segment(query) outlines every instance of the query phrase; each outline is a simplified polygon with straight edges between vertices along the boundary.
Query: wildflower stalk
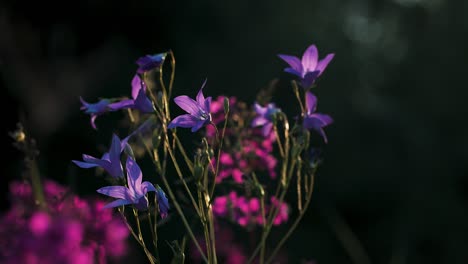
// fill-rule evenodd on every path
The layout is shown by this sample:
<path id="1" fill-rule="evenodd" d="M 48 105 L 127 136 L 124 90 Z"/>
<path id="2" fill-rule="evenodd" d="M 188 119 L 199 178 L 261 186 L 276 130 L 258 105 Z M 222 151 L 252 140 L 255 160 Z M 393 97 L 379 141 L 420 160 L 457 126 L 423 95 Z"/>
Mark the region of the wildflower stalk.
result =
<path id="1" fill-rule="evenodd" d="M 192 174 L 193 172 L 193 162 L 189 159 L 183 146 L 180 141 L 180 140 L 174 130 L 173 133 L 173 137 L 175 140 L 176 144 L 184 159 L 191 172 Z"/>
<path id="2" fill-rule="evenodd" d="M 31 158 L 30 163 L 30 170 L 31 182 L 33 190 L 35 201 L 40 208 L 46 210 L 47 206 L 45 199 L 44 192 L 37 163 L 35 159 L 36 158 Z"/>
<path id="3" fill-rule="evenodd" d="M 299 90 L 301 89 L 299 89 L 296 81 L 294 80 L 292 80 L 291 83 L 293 87 L 294 91 L 294 93 L 299 103 L 302 113 L 305 113 L 306 111 L 306 110 L 303 104 L 299 93 L 300 93 Z"/>
<path id="4" fill-rule="evenodd" d="M 295 230 L 305 214 L 310 203 L 313 191 L 315 174 L 316 172 L 316 168 L 314 168 L 310 176 L 310 186 L 307 188 L 311 191 L 307 192 L 307 195 L 303 209 L 304 210 L 299 210 L 299 215 L 286 233 L 280 241 L 273 250 L 269 258 L 267 259 L 266 264 L 270 263 L 278 252 L 279 250 Z"/>
<path id="5" fill-rule="evenodd" d="M 157 259 L 159 258 L 159 253 L 157 245 L 158 238 L 157 235 L 157 226 L 156 222 L 153 226 L 153 222 L 151 218 L 151 214 L 149 210 L 147 212 L 149 227 L 151 231 L 153 244 L 155 250 L 155 254 Z M 155 220 L 156 221 L 156 220 L 157 210 L 154 210 Z M 155 206 L 157 206 L 157 202 L 155 198 Z"/>

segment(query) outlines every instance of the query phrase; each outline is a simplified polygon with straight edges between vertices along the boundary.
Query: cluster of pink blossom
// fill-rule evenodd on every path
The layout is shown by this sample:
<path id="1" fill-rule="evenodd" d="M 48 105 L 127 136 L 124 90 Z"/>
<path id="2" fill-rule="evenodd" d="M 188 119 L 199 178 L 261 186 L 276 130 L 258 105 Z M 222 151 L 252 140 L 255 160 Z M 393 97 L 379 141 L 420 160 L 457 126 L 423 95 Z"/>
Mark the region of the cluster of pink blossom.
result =
<path id="1" fill-rule="evenodd" d="M 247 198 L 243 196 L 239 196 L 236 192 L 232 191 L 228 195 L 216 197 L 213 204 L 213 211 L 216 216 L 228 218 L 240 225 L 245 227 L 257 224 L 263 226 L 264 220 L 259 199 L 255 197 L 251 198 Z M 285 202 L 280 203 L 275 197 L 270 197 L 270 203 L 265 205 L 265 217 L 267 217 L 271 210 L 278 210 L 278 212 L 273 220 L 273 225 L 280 225 L 288 220 L 289 210 L 288 206 Z"/>
<path id="2" fill-rule="evenodd" d="M 267 172 L 271 178 L 276 178 L 276 173 L 275 169 L 277 162 L 276 158 L 272 155 L 273 147 L 275 140 L 275 134 L 271 131 L 266 137 L 262 133 L 261 128 L 250 126 L 250 122 L 245 122 L 253 118 L 254 113 L 248 109 L 244 103 L 237 101 L 235 97 L 229 97 L 230 109 L 230 116 L 225 134 L 225 151 L 222 152 L 220 158 L 220 170 L 216 180 L 218 183 L 231 176 L 235 182 L 240 184 L 244 182 L 244 175 L 249 175 L 252 171 L 259 172 Z M 224 112 L 223 107 L 224 97 L 221 96 L 212 102 L 211 107 L 212 118 L 214 123 L 218 124 L 224 121 Z M 215 138 L 216 132 L 212 126 L 207 126 L 207 137 L 211 140 Z"/>
<path id="3" fill-rule="evenodd" d="M 127 239 L 129 232 L 122 219 L 110 210 L 101 210 L 105 203 L 98 200 L 84 200 L 73 194 L 67 189 L 52 181 L 44 181 L 44 194 L 47 205 L 45 209 L 40 210 L 34 202 L 32 188 L 28 183 L 14 182 L 10 183 L 10 192 L 12 203 L 10 210 L 0 217 L 0 255 L 3 263 L 89 263 L 105 263 L 110 259 L 115 261 L 124 256 L 127 250 Z"/>
<path id="4" fill-rule="evenodd" d="M 250 121 L 257 115 L 244 103 L 239 101 L 234 97 L 228 97 L 230 109 L 225 136 L 223 150 L 220 155 L 219 166 L 219 173 L 216 179 L 217 184 L 231 177 L 236 183 L 240 184 L 244 183 L 246 175 L 250 175 L 252 172 L 259 173 L 266 173 L 271 180 L 276 178 L 276 167 L 277 161 L 273 155 L 273 145 L 276 139 L 274 131 L 270 131 L 266 136 L 259 127 L 252 127 Z M 215 197 L 213 208 L 213 212 L 218 217 L 228 218 L 241 226 L 246 227 L 256 225 L 262 225 L 264 220 L 262 216 L 260 202 L 259 198 L 242 196 L 233 191 L 227 195 Z M 274 225 L 282 224 L 288 220 L 288 205 L 284 202 L 280 204 L 273 196 L 265 206 L 266 216 L 271 208 L 279 208 L 278 214 L 273 221 Z M 212 120 L 216 124 L 221 124 L 225 119 L 224 106 L 224 97 L 221 96 L 212 102 L 211 107 Z M 216 134 L 216 130 L 211 126 L 206 126 L 206 132 L 208 140 L 215 140 Z M 217 164 L 214 160 L 212 164 Z"/>

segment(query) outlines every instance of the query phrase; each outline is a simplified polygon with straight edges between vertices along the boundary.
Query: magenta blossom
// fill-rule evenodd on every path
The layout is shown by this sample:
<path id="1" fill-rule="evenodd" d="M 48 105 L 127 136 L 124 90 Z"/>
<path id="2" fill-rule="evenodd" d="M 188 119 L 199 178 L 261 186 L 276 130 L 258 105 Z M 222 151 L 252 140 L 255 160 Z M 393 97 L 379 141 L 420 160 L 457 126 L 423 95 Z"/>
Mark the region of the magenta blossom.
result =
<path id="1" fill-rule="evenodd" d="M 317 131 L 323 138 L 325 143 L 328 143 L 327 137 L 323 129 L 323 127 L 330 125 L 334 120 L 328 115 L 319 113 L 315 113 L 317 105 L 317 97 L 310 92 L 306 92 L 306 108 L 307 112 L 304 117 L 303 124 L 304 128 L 309 129 L 313 129 Z"/>
<path id="2" fill-rule="evenodd" d="M 205 98 L 202 91 L 206 83 L 206 80 L 200 89 L 198 94 L 196 97 L 196 101 L 192 99 L 185 95 L 174 98 L 175 103 L 185 111 L 189 114 L 181 115 L 172 120 L 168 127 L 169 129 L 177 127 L 189 128 L 192 127 L 191 131 L 195 132 L 205 125 L 209 124 L 212 120 L 210 112 L 210 108 L 212 97 Z"/>
<path id="3" fill-rule="evenodd" d="M 328 54 L 324 59 L 320 60 L 318 59 L 319 57 L 317 47 L 314 45 L 310 45 L 304 53 L 301 61 L 298 57 L 294 56 L 279 54 L 278 56 L 283 60 L 288 63 L 290 67 L 286 68 L 284 71 L 295 75 L 300 78 L 302 87 L 305 89 L 311 88 L 316 79 L 322 74 L 329 63 L 333 58 L 335 54 Z"/>
<path id="4" fill-rule="evenodd" d="M 126 161 L 127 179 L 128 188 L 124 186 L 109 186 L 98 189 L 97 192 L 118 199 L 104 206 L 104 208 L 109 208 L 116 207 L 129 204 L 133 204 L 136 208 L 140 210 L 144 210 L 148 208 L 148 200 L 146 196 L 147 192 L 152 191 L 157 192 L 156 188 L 154 187 L 152 183 L 146 181 L 142 183 L 142 173 L 140 168 L 136 162 L 129 156 Z"/>
<path id="5" fill-rule="evenodd" d="M 263 107 L 257 103 L 255 103 L 255 110 L 257 114 L 257 115 L 252 121 L 252 126 L 254 127 L 259 126 L 263 126 L 262 131 L 262 132 L 265 137 L 269 135 L 273 127 L 273 121 L 274 115 L 281 111 L 281 109 L 277 108 L 274 103 L 270 103 L 265 107 Z"/>

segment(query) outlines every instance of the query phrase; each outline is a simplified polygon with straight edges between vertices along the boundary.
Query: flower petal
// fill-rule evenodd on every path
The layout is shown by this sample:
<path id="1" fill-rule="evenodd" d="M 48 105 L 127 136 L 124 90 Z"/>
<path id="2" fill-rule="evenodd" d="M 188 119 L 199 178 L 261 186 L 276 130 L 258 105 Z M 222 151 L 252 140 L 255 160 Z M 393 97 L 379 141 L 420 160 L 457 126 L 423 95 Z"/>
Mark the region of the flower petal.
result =
<path id="1" fill-rule="evenodd" d="M 134 78 L 133 78 L 131 83 L 132 87 L 132 92 L 131 90 L 132 98 L 135 99 L 136 99 L 140 91 L 143 87 L 143 84 L 141 79 L 138 74 L 135 74 Z"/>
<path id="2" fill-rule="evenodd" d="M 108 107 L 110 110 L 115 111 L 132 107 L 134 103 L 134 100 L 130 99 L 123 99 L 121 101 L 109 104 Z"/>
<path id="3" fill-rule="evenodd" d="M 202 85 L 196 97 L 196 101 L 197 101 L 199 105 L 204 105 L 205 103 L 205 98 L 202 91 L 205 85 L 206 85 L 207 80 L 206 78 Z"/>
<path id="4" fill-rule="evenodd" d="M 257 103 L 254 104 L 255 111 L 258 115 L 262 115 L 262 116 L 266 114 L 268 110 L 268 108 L 267 107 L 263 107 Z"/>
<path id="5" fill-rule="evenodd" d="M 179 96 L 175 98 L 174 97 L 174 102 L 180 107 L 188 113 L 194 116 L 195 116 L 199 113 L 200 109 L 200 105 L 194 100 L 188 97 L 189 96 L 182 95 L 184 96 Z"/>
<path id="6" fill-rule="evenodd" d="M 297 72 L 302 73 L 303 71 L 303 67 L 301 62 L 299 58 L 295 56 L 294 56 L 279 54 L 278 57 L 280 58 L 290 65 L 291 68 Z"/>
<path id="7" fill-rule="evenodd" d="M 302 72 L 299 72 L 295 70 L 292 68 L 285 68 L 284 71 L 291 74 L 295 75 L 301 78 L 303 77 Z"/>
<path id="8" fill-rule="evenodd" d="M 334 54 L 328 54 L 325 58 L 319 61 L 317 65 L 316 70 L 320 71 L 319 76 L 322 74 L 327 66 L 334 57 Z"/>
<path id="9" fill-rule="evenodd" d="M 197 119 L 193 116 L 189 114 L 184 114 L 186 115 L 181 115 L 172 120 L 168 126 L 169 130 L 170 129 L 177 127 L 180 127 L 187 128 L 195 126 L 199 120 Z"/>
<path id="10" fill-rule="evenodd" d="M 116 200 L 104 206 L 103 209 L 117 207 L 124 205 L 130 204 L 133 202 L 123 199 L 118 199 L 120 200 Z"/>
<path id="11" fill-rule="evenodd" d="M 141 184 L 142 193 L 145 194 L 148 192 L 152 191 L 155 192 L 157 191 L 153 184 L 150 182 L 146 181 Z"/>
<path id="12" fill-rule="evenodd" d="M 147 96 L 145 90 L 141 89 L 138 94 L 137 97 L 134 102 L 134 108 L 135 108 L 142 112 L 146 113 L 150 113 L 154 112 L 154 110 L 153 105 L 151 101 Z"/>
<path id="13" fill-rule="evenodd" d="M 263 136 L 266 137 L 269 135 L 272 130 L 273 126 L 273 124 L 274 123 L 270 122 L 268 123 L 267 123 L 263 126 L 262 131 Z"/>
<path id="14" fill-rule="evenodd" d="M 129 189 L 123 186 L 105 186 L 107 187 L 103 187 L 97 190 L 98 193 L 106 195 L 114 198 L 123 199 L 128 199 L 129 197 Z"/>
<path id="15" fill-rule="evenodd" d="M 316 46 L 314 45 L 310 45 L 306 50 L 303 55 L 302 58 L 302 63 L 303 69 L 305 72 L 312 71 L 316 70 L 316 68 L 318 60 L 318 51 Z"/>
<path id="16" fill-rule="evenodd" d="M 269 120 L 262 116 L 258 116 L 253 119 L 251 124 L 253 127 L 262 126 L 271 121 L 269 121 Z"/>
<path id="17" fill-rule="evenodd" d="M 141 187 L 142 179 L 142 173 L 140 168 L 136 162 L 129 156 L 128 155 L 126 163 L 127 177 L 127 183 L 131 194 L 137 194 L 137 197 L 143 196 Z"/>
<path id="18" fill-rule="evenodd" d="M 308 91 L 305 96 L 306 98 L 306 105 L 307 113 L 310 114 L 316 111 L 317 101 L 317 97 L 312 93 Z"/>
<path id="19" fill-rule="evenodd" d="M 317 78 L 320 73 L 319 71 L 313 71 L 311 72 L 307 72 L 302 80 L 301 84 L 305 90 L 306 89 L 311 88 L 313 84 Z"/>
<path id="20" fill-rule="evenodd" d="M 100 166 L 94 163 L 90 163 L 74 160 L 71 161 L 74 163 L 78 166 L 82 168 L 90 168 L 97 167 Z"/>
<path id="21" fill-rule="evenodd" d="M 197 131 L 207 123 L 207 120 L 199 120 L 201 121 L 197 121 L 197 123 L 192 127 L 191 132 L 195 132 Z"/>

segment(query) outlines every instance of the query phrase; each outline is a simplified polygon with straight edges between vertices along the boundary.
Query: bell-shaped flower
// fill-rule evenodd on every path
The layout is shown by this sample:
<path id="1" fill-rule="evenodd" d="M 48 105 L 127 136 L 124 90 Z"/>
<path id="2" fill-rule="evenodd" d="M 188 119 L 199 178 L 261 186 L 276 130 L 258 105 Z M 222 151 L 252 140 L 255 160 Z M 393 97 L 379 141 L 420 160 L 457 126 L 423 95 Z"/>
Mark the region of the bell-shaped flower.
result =
<path id="1" fill-rule="evenodd" d="M 307 129 L 313 129 L 317 131 L 323 138 L 325 143 L 328 143 L 327 137 L 323 129 L 326 126 L 330 125 L 334 121 L 330 116 L 326 114 L 316 113 L 317 101 L 317 97 L 308 91 L 306 94 L 306 108 L 307 112 L 305 114 L 303 121 L 303 127 Z"/>
<path id="2" fill-rule="evenodd" d="M 108 106 L 111 104 L 111 100 L 107 99 L 101 99 L 99 102 L 95 103 L 89 103 L 85 101 L 81 96 L 80 98 L 80 102 L 81 100 L 82 105 L 79 110 L 83 110 L 86 114 L 90 114 L 91 118 L 91 126 L 95 129 L 97 129 L 95 123 L 96 118 L 100 115 L 104 114 L 105 112 L 112 111 L 112 109 Z"/>
<path id="3" fill-rule="evenodd" d="M 158 205 L 160 216 L 161 214 L 161 218 L 163 218 L 167 217 L 168 211 L 170 207 L 169 204 L 168 200 L 165 193 L 164 192 L 157 184 L 156 187 L 156 197 Z"/>
<path id="4" fill-rule="evenodd" d="M 311 88 L 316 79 L 323 73 L 329 63 L 333 58 L 335 54 L 329 54 L 320 61 L 317 48 L 315 45 L 310 45 L 304 53 L 301 60 L 295 56 L 279 54 L 278 56 L 283 60 L 288 63 L 290 67 L 286 68 L 284 71 L 295 75 L 299 77 L 301 82 L 302 87 L 305 89 Z"/>
<path id="5" fill-rule="evenodd" d="M 75 160 L 71 161 L 81 168 L 86 168 L 101 167 L 113 177 L 123 177 L 123 170 L 122 165 L 120 159 L 120 155 L 128 139 L 124 140 L 122 143 L 119 138 L 114 134 L 112 140 L 109 152 L 104 154 L 101 159 L 96 158 L 89 155 L 83 154 L 83 161 L 79 161 Z"/>
<path id="6" fill-rule="evenodd" d="M 137 63 L 139 67 L 137 71 L 140 75 L 151 70 L 157 68 L 161 66 L 167 54 L 165 53 L 161 53 L 159 54 L 151 55 L 147 55 L 139 58 L 136 62 Z"/>
<path id="7" fill-rule="evenodd" d="M 269 135 L 273 127 L 273 121 L 274 115 L 281 111 L 281 109 L 277 108 L 274 103 L 270 103 L 265 107 L 263 107 L 257 103 L 254 105 L 257 116 L 252 120 L 252 124 L 250 124 L 254 127 L 259 126 L 263 126 L 262 131 L 262 133 L 265 137 Z"/>
<path id="8" fill-rule="evenodd" d="M 140 111 L 145 113 L 149 113 L 153 112 L 153 105 L 151 101 L 146 94 L 147 87 L 143 80 L 136 74 L 132 80 L 132 99 L 125 99 L 118 102 L 113 103 L 109 105 L 109 108 L 115 111 L 120 109 L 124 109 L 129 108 L 136 109 Z"/>
<path id="9" fill-rule="evenodd" d="M 189 114 L 181 115 L 172 120 L 168 126 L 169 129 L 177 127 L 192 128 L 191 131 L 194 132 L 198 130 L 205 125 L 209 124 L 212 120 L 210 112 L 210 108 L 212 97 L 205 98 L 202 91 L 207 81 L 205 81 L 199 91 L 196 97 L 196 101 L 184 95 L 174 98 L 175 103 L 185 111 Z"/>
<path id="10" fill-rule="evenodd" d="M 126 165 L 127 179 L 127 183 L 128 187 L 122 186 L 108 186 L 98 189 L 97 192 L 118 199 L 104 206 L 104 208 L 109 208 L 116 207 L 129 204 L 133 204 L 138 210 L 146 210 L 148 207 L 148 200 L 146 194 L 151 191 L 157 192 L 156 188 L 149 181 L 142 182 L 142 173 L 140 168 L 133 158 L 127 157 Z"/>

